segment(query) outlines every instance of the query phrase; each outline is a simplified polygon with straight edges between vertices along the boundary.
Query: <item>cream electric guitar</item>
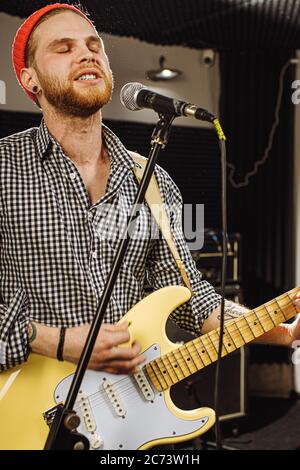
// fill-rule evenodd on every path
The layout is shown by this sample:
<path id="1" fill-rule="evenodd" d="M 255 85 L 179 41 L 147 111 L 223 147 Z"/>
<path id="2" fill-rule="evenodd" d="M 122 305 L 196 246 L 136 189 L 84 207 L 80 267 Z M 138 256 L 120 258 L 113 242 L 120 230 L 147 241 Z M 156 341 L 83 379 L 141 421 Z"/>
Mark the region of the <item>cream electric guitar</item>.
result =
<path id="1" fill-rule="evenodd" d="M 189 411 L 183 411 L 175 406 L 170 397 L 170 387 L 216 361 L 219 337 L 219 331 L 215 330 L 180 346 L 169 341 L 165 333 L 165 323 L 171 312 L 190 298 L 190 292 L 186 287 L 172 286 L 163 288 L 146 297 L 130 310 L 123 319 L 128 321 L 131 338 L 131 342 L 138 339 L 141 344 L 146 360 L 139 373 L 131 376 L 111 374 L 87 370 L 76 403 L 75 409 L 81 420 L 78 430 L 89 439 L 91 449 L 107 450 L 118 449 L 146 449 L 159 444 L 173 443 L 190 439 L 202 434 L 212 427 L 215 421 L 214 410 L 205 407 Z M 49 428 L 57 404 L 65 401 L 75 368 L 72 364 L 32 354 L 26 363 L 8 371 L 0 373 L 0 449 L 43 449 Z M 297 312 L 293 301 L 295 294 L 300 291 L 299 287 L 226 324 L 224 335 L 223 356 L 235 350 L 270 330 L 278 324 L 295 316 Z"/>

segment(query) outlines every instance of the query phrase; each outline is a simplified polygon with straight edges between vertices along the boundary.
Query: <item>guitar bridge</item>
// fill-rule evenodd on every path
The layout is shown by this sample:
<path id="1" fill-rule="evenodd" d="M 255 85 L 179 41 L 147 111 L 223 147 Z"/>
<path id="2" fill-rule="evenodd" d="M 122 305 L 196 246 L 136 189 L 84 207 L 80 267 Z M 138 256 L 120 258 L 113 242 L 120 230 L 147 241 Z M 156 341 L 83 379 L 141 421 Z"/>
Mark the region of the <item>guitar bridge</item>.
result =
<path id="1" fill-rule="evenodd" d="M 60 405 L 53 406 L 55 407 L 50 408 L 43 413 L 43 417 L 46 423 L 50 428 L 52 424 L 58 407 Z"/>

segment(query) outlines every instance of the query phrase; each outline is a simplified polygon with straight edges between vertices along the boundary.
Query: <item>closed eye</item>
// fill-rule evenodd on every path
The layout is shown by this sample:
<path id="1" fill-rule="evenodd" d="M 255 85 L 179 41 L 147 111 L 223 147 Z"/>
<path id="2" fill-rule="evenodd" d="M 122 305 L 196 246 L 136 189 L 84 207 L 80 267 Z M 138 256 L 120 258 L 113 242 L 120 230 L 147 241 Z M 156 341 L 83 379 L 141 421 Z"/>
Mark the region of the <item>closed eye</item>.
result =
<path id="1" fill-rule="evenodd" d="M 90 46 L 89 48 L 92 52 L 99 53 L 100 49 L 97 45 L 92 45 L 94 46 Z M 69 49 L 58 50 L 57 53 L 61 54 L 64 53 L 71 52 L 71 48 L 67 48 Z"/>
<path id="2" fill-rule="evenodd" d="M 89 45 L 89 49 L 93 52 L 94 52 L 98 53 L 100 50 L 100 49 L 99 45 L 95 44 L 90 46 Z"/>
<path id="3" fill-rule="evenodd" d="M 66 37 L 64 38 L 56 39 L 49 43 L 46 50 L 52 51 L 58 53 L 66 53 L 71 51 L 73 46 L 76 42 L 75 38 Z M 103 44 L 101 38 L 93 35 L 86 38 L 86 43 L 89 48 L 92 52 L 99 53 L 102 48 L 103 48 Z"/>

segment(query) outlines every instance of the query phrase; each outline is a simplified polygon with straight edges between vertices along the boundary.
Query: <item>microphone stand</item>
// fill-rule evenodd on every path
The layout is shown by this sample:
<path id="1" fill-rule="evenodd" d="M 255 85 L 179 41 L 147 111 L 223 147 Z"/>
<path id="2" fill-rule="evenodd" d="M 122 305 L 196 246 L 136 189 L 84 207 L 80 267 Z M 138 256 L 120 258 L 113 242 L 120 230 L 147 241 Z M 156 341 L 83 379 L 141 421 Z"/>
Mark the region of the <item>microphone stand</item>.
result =
<path id="1" fill-rule="evenodd" d="M 73 409 L 77 396 L 95 344 L 114 286 L 130 240 L 130 234 L 134 229 L 139 212 L 139 207 L 144 201 L 145 194 L 149 185 L 160 150 L 166 146 L 171 130 L 171 126 L 176 114 L 159 114 L 159 119 L 153 132 L 151 140 L 151 147 L 146 167 L 136 195 L 132 210 L 128 218 L 127 224 L 118 247 L 110 274 L 107 280 L 93 320 L 80 358 L 66 399 L 64 404 L 57 405 L 55 413 L 45 445 L 44 450 L 89 450 L 89 440 L 83 435 L 79 434 L 76 430 L 80 423 L 80 418 Z"/>

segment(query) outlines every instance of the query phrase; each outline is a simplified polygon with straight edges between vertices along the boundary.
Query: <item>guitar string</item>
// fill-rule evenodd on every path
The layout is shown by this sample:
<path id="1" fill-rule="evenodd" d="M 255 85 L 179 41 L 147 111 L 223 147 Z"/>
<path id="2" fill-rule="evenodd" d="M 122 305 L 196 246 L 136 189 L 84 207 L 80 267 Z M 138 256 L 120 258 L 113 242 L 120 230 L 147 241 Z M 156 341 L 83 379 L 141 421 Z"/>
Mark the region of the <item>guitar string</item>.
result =
<path id="1" fill-rule="evenodd" d="M 129 390 L 133 389 L 133 384 L 129 384 L 129 388 L 127 382 L 126 384 L 126 388 L 123 387 L 123 390 L 119 389 L 119 390 L 115 390 L 115 393 L 119 395 L 118 396 L 122 395 L 122 397 L 126 396 L 125 393 L 128 389 Z M 116 389 L 116 385 L 117 383 L 121 383 L 123 381 L 128 381 L 128 376 L 125 377 L 118 381 L 113 384 L 114 388 Z M 209 353 L 214 352 L 214 348 L 210 346 L 206 348 L 206 352 L 209 357 Z M 93 394 L 92 395 L 104 395 L 106 399 L 106 396 L 105 391 L 98 391 Z M 177 360 L 176 363 L 186 364 L 186 360 Z M 178 381 L 183 380 L 185 377 L 183 373 L 181 372 L 182 377 L 179 378 Z M 202 370 L 200 369 L 206 366 L 204 365 L 198 369 Z M 198 358 L 198 357 L 198 353 L 194 354 Z M 86 398 L 92 399 L 90 394 L 90 396 Z M 189 356 L 193 356 L 194 355 L 193 354 L 189 354 Z M 241 328 L 238 329 L 240 330 L 235 330 L 240 332 Z M 249 329 L 246 325 L 247 330 L 249 331 Z M 214 362 L 214 359 L 213 361 L 209 360 L 210 362 Z M 237 349 L 235 346 L 234 350 Z M 186 368 L 188 369 L 187 365 Z M 262 317 L 263 316 L 259 317 L 262 318 Z M 233 333 L 233 331 L 230 332 Z M 253 333 L 252 336 L 254 336 Z M 176 375 L 175 372 L 174 375 Z M 247 340 L 246 343 L 248 342 Z M 208 365 L 210 364 L 205 364 Z M 170 386 L 172 385 L 171 383 Z"/>
<path id="2" fill-rule="evenodd" d="M 137 392 L 136 388 L 133 390 L 134 387 L 132 383 L 131 386 L 126 389 L 128 390 L 124 390 L 122 393 L 116 390 L 116 396 L 122 396 L 122 399 L 126 398 L 126 404 L 131 403 L 129 402 L 132 401 L 131 395 L 132 397 L 134 391 L 136 396 Z M 247 324 L 247 325 L 241 328 L 236 328 L 229 333 L 233 334 L 236 330 L 239 334 L 243 328 L 244 331 L 246 328 L 248 333 L 250 331 L 251 336 L 255 338 L 252 332 L 252 330 L 249 324 Z M 206 352 L 209 353 L 213 352 L 213 354 L 216 354 L 215 348 L 211 346 L 206 346 L 205 348 Z M 99 406 L 102 405 L 103 402 L 100 398 L 99 402 L 94 400 L 93 407 L 94 409 Z M 293 305 L 293 307 L 295 307 L 293 302 L 289 302 L 279 308 L 282 310 L 288 306 Z M 265 316 L 266 317 L 270 318 L 270 314 L 269 312 L 267 313 L 263 313 L 265 314 L 259 316 L 259 319 L 263 320 Z M 186 378 L 182 372 L 180 372 L 180 375 L 182 375 L 182 378 L 178 379 L 178 382 Z M 180 362 L 184 364 L 186 364 L 185 360 L 180 361 L 175 358 L 177 364 Z M 200 370 L 211 363 L 216 361 L 211 361 L 211 359 L 209 359 L 210 362 L 199 369 Z M 256 326 L 259 325 L 259 321 L 257 317 L 255 318 Z M 199 356 L 197 352 L 194 356 L 198 358 L 195 362 L 199 361 Z M 250 314 L 254 314 L 256 313 L 252 310 L 247 313 Z M 166 354 L 163 357 L 169 356 L 173 352 Z M 247 345 L 248 341 L 242 341 Z M 235 325 L 235 321 L 234 319 L 232 325 Z M 239 349 L 236 347 L 234 347 L 234 350 Z M 188 357 L 192 356 L 193 354 L 189 354 Z M 159 367 L 159 371 L 161 375 L 161 370 Z M 211 356 L 208 354 L 207 353 L 209 358 Z M 225 325 L 225 328 L 227 328 L 227 325 Z M 281 315 L 285 318 L 283 314 Z M 260 337 L 263 333 L 259 335 Z M 231 341 L 231 343 L 234 342 L 235 341 Z M 187 365 L 186 367 L 188 369 L 189 369 Z M 173 374 L 176 376 L 176 373 Z M 124 392 L 128 392 L 129 393 L 124 393 Z M 255 309 L 256 311 L 259 309 Z M 174 351 L 178 351 L 178 349 Z M 191 376 L 192 372 L 190 372 Z M 167 383 L 165 379 L 164 379 L 166 383 Z M 155 393 L 159 393 L 161 392 L 157 392 Z M 259 327 L 262 328 L 262 326 Z M 241 336 L 241 334 L 238 335 Z M 262 306 L 261 309 L 263 308 Z"/>
<path id="3" fill-rule="evenodd" d="M 251 332 L 252 336 L 254 336 L 251 329 L 250 325 L 246 325 L 245 327 L 239 328 L 234 328 L 236 329 L 230 331 L 231 334 L 234 334 L 236 332 L 240 333 L 242 330 L 246 329 Z M 212 352 L 215 353 L 215 348 L 209 345 L 204 348 L 207 352 L 209 363 L 213 362 L 215 362 L 210 360 L 210 355 L 208 354 Z M 105 391 L 97 391 L 90 395 L 86 397 L 86 398 L 90 400 L 93 396 L 97 395 L 102 394 L 106 397 L 107 396 Z M 128 376 L 127 376 L 113 383 L 113 387 L 116 388 L 117 385 L 124 381 L 126 382 L 128 378 Z M 177 364 L 186 364 L 186 363 L 185 359 L 181 360 L 176 360 L 176 357 L 175 359 Z M 289 302 L 281 307 L 285 308 L 290 305 L 294 306 L 293 302 Z M 197 351 L 196 353 L 190 354 L 188 355 L 190 356 L 198 358 L 199 357 Z M 170 355 L 170 354 L 174 354 L 171 352 L 166 354 L 162 357 L 166 357 L 168 360 Z M 264 317 L 269 317 L 269 314 L 265 314 L 260 316 L 261 320 Z M 195 338 L 194 342 L 195 341 L 200 340 L 207 335 L 203 335 L 203 336 L 199 338 Z M 179 375 L 183 375 L 183 378 L 178 379 L 178 381 L 183 380 L 184 376 L 181 371 L 181 374 Z M 123 390 L 119 389 L 118 393 L 122 393 L 124 391 Z M 245 344 L 253 340 L 254 338 L 248 341 L 244 342 Z M 255 312 L 252 310 L 248 312 L 250 314 Z M 235 325 L 235 321 L 234 319 L 232 325 Z M 202 361 L 204 365 L 203 366 L 202 368 L 205 367 L 204 361 Z M 237 349 L 235 346 L 233 350 Z M 179 347 L 178 349 L 174 351 L 174 352 L 178 351 Z M 198 363 L 199 359 L 197 359 Z M 240 336 L 242 337 L 241 333 Z M 176 375 L 175 372 L 174 375 Z M 254 309 L 257 310 L 259 309 Z M 241 319 L 243 318 L 242 316 Z M 225 346 L 224 349 L 225 351 Z M 205 364 L 208 365 L 210 364 Z"/>
<path id="4" fill-rule="evenodd" d="M 243 339 L 244 345 L 256 338 L 250 339 L 248 342 L 248 338 L 240 333 L 246 330 L 253 336 L 252 330 L 250 325 L 248 324 L 239 328 L 235 327 L 236 321 L 237 320 L 233 320 L 231 324 L 234 328 L 229 332 L 230 334 L 227 333 L 228 338 L 233 344 L 233 349 L 227 354 L 229 354 L 243 345 L 236 348 L 234 338 L 237 339 L 237 335 Z M 133 382 L 128 388 L 128 377 L 131 376 L 126 376 L 112 384 L 116 396 L 126 396 L 124 392 L 130 391 L 134 386 L 134 390 L 136 393 L 138 385 Z M 163 358 L 171 359 L 169 355 L 173 355 L 173 359 L 170 363 L 174 362 L 174 357 L 176 362 L 179 366 L 179 375 L 184 377 L 177 379 L 180 381 L 186 378 L 181 368 L 180 372 L 180 365 L 185 365 L 185 368 L 189 370 L 189 375 L 195 372 L 191 372 L 186 364 L 186 358 L 182 359 L 178 359 L 174 356 L 174 352 L 181 353 L 177 350 L 185 346 L 183 345 L 175 350 L 161 356 L 160 358 L 165 357 Z M 94 404 L 95 400 L 99 400 L 104 401 L 108 400 L 107 394 L 103 389 L 85 397 L 89 400 L 89 404 Z M 200 370 L 211 363 L 216 361 L 210 359 L 216 354 L 216 349 L 210 344 L 203 348 L 206 352 L 205 354 L 207 355 L 209 363 L 206 365 L 202 359 L 203 366 L 198 369 Z M 199 356 L 198 352 L 193 353 L 189 352 L 189 355 L 185 354 L 186 357 L 191 357 L 196 359 L 195 364 L 199 363 Z M 289 306 L 295 304 L 291 301 L 279 307 L 282 310 Z M 270 318 L 270 313 L 265 313 L 259 316 L 259 319 Z M 256 308 L 258 309 L 251 310 L 247 313 L 248 315 L 255 314 L 255 310 L 258 314 L 260 307 Z M 198 340 L 202 341 L 204 337 L 207 337 L 207 335 L 203 335 L 202 337 L 196 338 L 192 341 L 194 342 Z M 262 330 L 262 326 L 259 323 L 258 319 L 255 319 L 256 324 L 255 327 L 259 326 Z M 220 329 L 218 329 L 209 333 L 217 332 Z M 173 376 L 177 375 L 173 369 Z M 226 342 L 223 350 L 226 351 Z M 225 331 L 228 327 L 228 323 L 225 327 Z M 239 319 L 238 320 L 243 319 L 244 315 Z M 262 332 L 259 336 L 263 335 Z M 104 399 L 100 396 L 103 395 Z M 246 341 L 244 341 L 244 337 L 245 337 Z M 160 368 L 159 370 L 160 374 L 161 372 Z M 190 342 L 185 344 L 188 345 Z M 235 338 L 234 337 L 235 333 L 236 334 Z M 165 379 L 163 380 L 167 383 Z M 80 408 L 80 405 L 77 406 Z M 228 348 L 228 342 L 227 345 Z"/>
<path id="5" fill-rule="evenodd" d="M 229 339 L 231 339 L 230 335 L 236 333 L 234 332 L 238 332 L 242 338 L 242 336 L 240 333 L 246 329 L 254 336 L 251 329 L 250 325 L 246 323 L 247 324 L 243 327 L 235 327 L 236 320 L 232 320 L 232 322 L 228 322 L 230 323 L 225 326 L 225 330 L 229 326 L 234 326 L 234 329 L 230 330 L 228 335 Z M 262 307 L 258 307 L 257 309 L 251 310 L 247 313 L 250 314 L 255 314 L 255 311 L 259 310 L 260 308 L 264 310 L 265 313 L 266 308 Z M 278 308 L 282 309 L 294 303 L 293 302 L 289 300 L 289 302 Z M 198 338 L 195 338 L 194 341 L 201 340 L 207 336 L 208 335 L 203 335 Z M 262 319 L 266 316 L 267 317 L 271 316 L 270 315 L 268 311 L 266 315 L 264 312 L 264 314 L 259 317 Z M 208 349 L 206 346 L 206 349 L 210 352 L 214 350 L 210 345 Z M 121 382 L 122 382 L 123 379 L 120 380 L 113 383 L 117 384 L 116 385 Z M 179 361 L 181 364 L 186 363 L 184 362 L 186 361 L 183 360 Z M 211 335 L 214 331 L 218 331 L 220 329 L 218 329 L 209 333 L 211 337 Z M 251 341 L 251 339 L 248 341 L 243 341 L 245 344 Z M 244 316 L 243 314 L 238 320 L 241 320 Z M 173 352 L 169 352 L 171 353 L 166 354 L 168 360 L 168 354 L 173 354 Z M 174 352 L 178 351 L 178 347 Z M 226 344 L 224 348 L 225 350 L 226 348 Z M 287 294 L 283 295 L 287 296 Z M 252 341 L 254 338 L 253 336 Z M 280 299 L 280 297 L 277 298 Z M 275 324 L 274 327 L 276 326 Z M 217 334 L 219 333 L 214 333 Z M 197 358 L 197 353 L 196 356 Z"/>

